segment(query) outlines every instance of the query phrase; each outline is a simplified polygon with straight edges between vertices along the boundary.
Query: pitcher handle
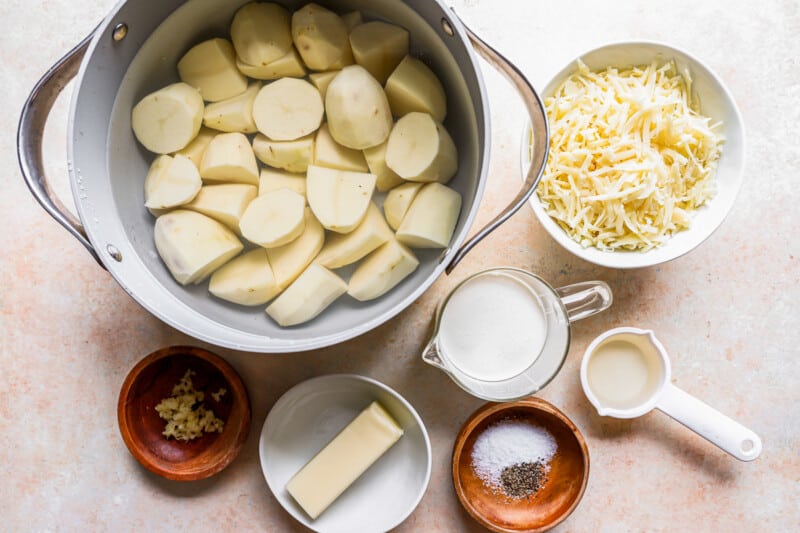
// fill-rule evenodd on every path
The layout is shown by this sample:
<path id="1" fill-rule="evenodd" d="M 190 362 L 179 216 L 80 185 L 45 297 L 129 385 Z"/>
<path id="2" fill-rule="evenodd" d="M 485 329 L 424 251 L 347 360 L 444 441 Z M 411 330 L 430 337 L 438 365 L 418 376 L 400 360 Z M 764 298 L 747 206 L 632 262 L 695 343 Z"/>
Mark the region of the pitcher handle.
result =
<path id="1" fill-rule="evenodd" d="M 555 290 L 565 307 L 569 321 L 574 322 L 598 313 L 610 307 L 613 301 L 613 295 L 609 285 L 602 281 L 588 281 L 565 286 L 555 289 Z"/>
<path id="2" fill-rule="evenodd" d="M 82 60 L 95 33 L 94 30 L 48 70 L 35 85 L 23 107 L 20 118 L 17 135 L 17 148 L 19 165 L 24 179 L 33 196 L 46 212 L 75 237 L 92 255 L 97 262 L 105 268 L 98 255 L 88 238 L 81 221 L 68 210 L 55 194 L 45 174 L 42 152 L 43 136 L 47 119 L 57 98 L 64 88 L 77 74 Z"/>
<path id="3" fill-rule="evenodd" d="M 510 82 L 521 96 L 530 117 L 532 136 L 531 163 L 521 190 L 508 206 L 466 242 L 455 254 L 445 271 L 448 275 L 474 246 L 503 223 L 522 207 L 533 193 L 542 177 L 549 150 L 549 130 L 544 106 L 538 94 L 524 75 L 515 65 L 472 32 L 454 12 L 455 17 L 463 28 L 475 51 Z M 444 18 L 442 22 L 446 32 L 449 24 Z"/>

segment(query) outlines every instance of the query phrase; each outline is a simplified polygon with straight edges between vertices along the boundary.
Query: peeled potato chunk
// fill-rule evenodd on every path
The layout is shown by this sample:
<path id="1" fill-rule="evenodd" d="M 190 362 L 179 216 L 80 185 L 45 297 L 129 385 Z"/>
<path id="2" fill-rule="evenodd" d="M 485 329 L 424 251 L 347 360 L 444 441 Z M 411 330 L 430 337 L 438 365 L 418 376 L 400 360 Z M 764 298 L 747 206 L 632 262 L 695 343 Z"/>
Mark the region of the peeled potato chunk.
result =
<path id="1" fill-rule="evenodd" d="M 159 154 L 167 154 L 182 149 L 194 139 L 201 127 L 203 115 L 203 100 L 198 91 L 193 87 L 184 83 L 175 83 L 147 95 L 134 106 L 131 117 L 132 127 L 135 137 L 149 151 Z"/>
<path id="2" fill-rule="evenodd" d="M 247 89 L 248 83 L 246 77 L 236 68 L 234 47 L 229 41 L 219 38 L 215 38 L 200 43 L 191 48 L 181 59 L 177 66 L 180 79 L 198 90 L 204 100 L 212 102 L 223 100 L 239 95 Z"/>
<path id="3" fill-rule="evenodd" d="M 206 149 L 200 167 L 200 175 L 206 182 L 228 182 L 258 185 L 258 168 L 253 151 L 246 136 L 241 133 L 236 132 L 232 133 L 222 133 L 213 138 Z"/>
<path id="4" fill-rule="evenodd" d="M 373 174 L 330 169 L 310 164 L 307 174 L 307 196 L 309 205 L 317 218 L 325 228 L 340 233 L 348 233 L 357 227 L 363 219 L 369 206 L 374 189 L 376 178 Z"/>
<path id="5" fill-rule="evenodd" d="M 313 262 L 266 310 L 267 314 L 281 326 L 293 326 L 313 319 L 339 297 L 347 291 L 347 284 L 338 276 L 324 267 Z"/>
<path id="6" fill-rule="evenodd" d="M 314 3 L 309 3 L 292 14 L 291 24 L 292 38 L 305 64 L 312 70 L 330 70 L 337 62 L 341 62 L 343 55 L 349 52 L 348 30 L 344 22 L 337 14 Z"/>
<path id="7" fill-rule="evenodd" d="M 157 218 L 154 230 L 155 245 L 159 255 L 176 281 L 182 285 L 198 283 L 241 251 L 243 246 L 234 233 L 220 223 L 202 214 L 192 211 L 180 209 L 165 214 Z"/>
<path id="8" fill-rule="evenodd" d="M 193 163 L 186 157 L 179 155 L 172 157 L 165 154 L 155 159 L 151 165 L 145 180 L 145 206 L 154 209 L 163 209 L 177 206 L 190 201 L 197 195 L 201 188 L 202 182 L 199 173 Z"/>
<path id="9" fill-rule="evenodd" d="M 369 171 L 364 155 L 361 151 L 351 149 L 343 146 L 338 143 L 331 137 L 327 124 L 323 124 L 316 133 L 315 146 L 314 164 L 320 166 L 337 169 L 365 172 Z"/>
<path id="10" fill-rule="evenodd" d="M 410 206 L 419 191 L 425 185 L 421 183 L 409 182 L 401 185 L 389 191 L 384 201 L 383 208 L 385 217 L 390 227 L 394 230 L 398 229 Z"/>
<path id="11" fill-rule="evenodd" d="M 290 22 L 290 13 L 282 6 L 274 3 L 262 2 L 253 2 L 243 6 L 235 13 L 230 29 L 231 39 L 237 55 L 245 63 L 256 66 L 266 65 L 282 57 L 288 52 L 292 45 Z"/>
<path id="12" fill-rule="evenodd" d="M 413 248 L 444 248 L 449 245 L 460 211 L 462 199 L 459 193 L 439 183 L 430 183 L 423 186 L 417 194 L 407 211 L 396 233 L 397 240 Z"/>
<path id="13" fill-rule="evenodd" d="M 300 275 L 317 256 L 323 246 L 325 239 L 325 230 L 307 206 L 304 212 L 305 227 L 302 234 L 296 239 L 290 243 L 279 247 L 267 249 L 267 253 L 277 285 L 282 289 L 288 286 Z"/>
<path id="14" fill-rule="evenodd" d="M 280 189 L 258 197 L 250 202 L 240 220 L 239 226 L 242 234 L 248 241 L 266 248 L 281 246 L 293 241 L 303 233 L 305 199 L 300 195 L 288 189 Z"/>
<path id="15" fill-rule="evenodd" d="M 386 164 L 402 178 L 410 181 L 446 183 L 455 175 L 458 165 L 458 156 L 454 142 L 445 128 L 426 113 L 412 112 L 398 120 L 389 137 L 385 156 Z"/>
<path id="16" fill-rule="evenodd" d="M 368 256 L 356 269 L 350 278 L 348 292 L 352 297 L 360 301 L 372 300 L 381 296 L 393 288 L 414 271 L 419 266 L 419 261 L 409 249 L 392 239 Z"/>
<path id="17" fill-rule="evenodd" d="M 328 87 L 333 78 L 341 71 L 337 70 L 332 71 L 309 73 L 309 81 L 318 89 L 323 99 L 325 99 Z"/>
<path id="18" fill-rule="evenodd" d="M 256 135 L 253 141 L 253 151 L 258 159 L 269 166 L 296 173 L 305 172 L 313 160 L 315 134 L 311 134 L 291 141 L 274 141 L 261 134 Z"/>
<path id="19" fill-rule="evenodd" d="M 382 87 L 368 71 L 359 65 L 351 65 L 342 69 L 329 84 L 326 95 L 325 104 L 331 136 L 341 145 L 354 149 L 364 149 L 383 143 L 389 135 L 393 122 L 388 102 Z"/>
<path id="20" fill-rule="evenodd" d="M 245 92 L 232 98 L 209 104 L 205 108 L 203 122 L 206 127 L 225 132 L 255 133 L 257 129 L 253 119 L 252 113 L 254 100 L 261 87 L 260 81 L 250 84 Z"/>
<path id="21" fill-rule="evenodd" d="M 341 15 L 341 18 L 344 23 L 346 27 L 348 32 L 350 32 L 357 26 L 363 23 L 363 19 L 362 15 L 360 11 L 353 11 Z"/>
<path id="22" fill-rule="evenodd" d="M 376 187 L 378 191 L 384 192 L 401 184 L 405 181 L 386 164 L 386 151 L 387 143 L 386 141 L 378 145 L 370 148 L 362 150 L 370 172 L 377 176 Z"/>
<path id="23" fill-rule="evenodd" d="M 384 84 L 389 76 L 408 53 L 409 41 L 409 32 L 398 26 L 380 21 L 372 21 L 357 26 L 351 32 L 349 38 L 355 62 L 365 68 L 380 84 Z"/>
<path id="24" fill-rule="evenodd" d="M 196 137 L 187 145 L 182 149 L 177 151 L 172 155 L 181 155 L 186 157 L 192 161 L 195 166 L 199 169 L 203 156 L 208 145 L 218 132 L 209 128 L 201 127 Z"/>
<path id="25" fill-rule="evenodd" d="M 328 238 L 318 256 L 316 262 L 328 268 L 335 269 L 356 262 L 389 240 L 394 238 L 393 233 L 382 216 L 379 209 L 374 203 L 370 203 L 364 218 L 357 228 L 346 234 L 333 233 Z"/>
<path id="26" fill-rule="evenodd" d="M 440 81 L 430 68 L 420 60 L 409 55 L 404 58 L 386 81 L 385 92 L 394 115 L 400 117 L 414 111 L 428 113 L 438 122 L 443 122 L 447 111 L 447 105 L 445 91 Z"/>
<path id="27" fill-rule="evenodd" d="M 184 209 L 190 209 L 206 215 L 224 224 L 231 229 L 238 232 L 240 219 L 248 205 L 257 195 L 256 186 L 243 184 L 222 184 L 220 185 L 208 185 L 202 187 L 192 201 L 184 205 Z"/>
<path id="28" fill-rule="evenodd" d="M 285 188 L 293 191 L 301 195 L 305 198 L 306 194 L 306 178 L 304 175 L 291 173 L 281 170 L 269 168 L 262 168 L 259 181 L 258 196 L 274 191 Z"/>
<path id="29" fill-rule="evenodd" d="M 305 80 L 290 78 L 282 78 L 263 87 L 256 97 L 253 108 L 253 117 L 258 130 L 272 140 L 277 141 L 288 141 L 297 139 L 313 132 L 319 128 L 324 113 L 323 102 L 318 90 Z"/>
<path id="30" fill-rule="evenodd" d="M 292 46 L 286 54 L 272 62 L 265 65 L 250 65 L 237 58 L 236 63 L 238 69 L 244 74 L 252 78 L 263 80 L 273 80 L 285 77 L 303 78 L 306 74 L 306 70 L 296 49 Z"/>
<path id="31" fill-rule="evenodd" d="M 218 298 L 238 304 L 247 306 L 262 305 L 274 298 L 281 290 L 276 283 L 267 257 L 266 250 L 262 248 L 258 248 L 235 258 L 214 272 L 209 282 L 209 292 Z"/>

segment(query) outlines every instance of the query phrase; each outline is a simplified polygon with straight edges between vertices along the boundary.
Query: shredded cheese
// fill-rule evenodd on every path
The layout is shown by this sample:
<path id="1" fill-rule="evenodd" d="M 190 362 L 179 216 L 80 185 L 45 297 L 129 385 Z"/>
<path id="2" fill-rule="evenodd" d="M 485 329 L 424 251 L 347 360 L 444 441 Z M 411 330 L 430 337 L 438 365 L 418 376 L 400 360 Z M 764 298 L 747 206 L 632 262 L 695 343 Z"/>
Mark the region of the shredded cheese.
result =
<path id="1" fill-rule="evenodd" d="M 716 191 L 714 178 L 724 139 L 718 131 L 721 125 L 700 114 L 698 103 L 691 97 L 691 78 L 688 71 L 681 75 L 672 61 L 658 67 L 656 63 L 621 71 L 612 67 L 595 73 L 579 60 L 576 71 L 545 102 L 551 133 L 548 163 L 537 192 L 545 211 L 576 241 L 585 247 L 594 246 L 602 250 L 649 250 L 666 242 L 671 235 L 690 226 L 692 213 L 712 198 Z"/>

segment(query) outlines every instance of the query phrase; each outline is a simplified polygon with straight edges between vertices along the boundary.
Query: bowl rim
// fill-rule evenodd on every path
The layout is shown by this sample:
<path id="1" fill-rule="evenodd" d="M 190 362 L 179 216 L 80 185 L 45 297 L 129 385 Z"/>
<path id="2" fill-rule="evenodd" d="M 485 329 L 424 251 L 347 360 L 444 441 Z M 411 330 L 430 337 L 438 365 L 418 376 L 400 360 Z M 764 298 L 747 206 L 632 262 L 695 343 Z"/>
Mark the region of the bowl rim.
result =
<path id="1" fill-rule="evenodd" d="M 149 471 L 167 479 L 175 481 L 194 481 L 208 478 L 222 471 L 238 456 L 248 436 L 252 418 L 250 402 L 246 387 L 235 369 L 220 356 L 203 348 L 189 345 L 175 345 L 159 349 L 142 358 L 129 372 L 124 381 L 119 394 L 117 408 L 118 427 L 124 443 L 137 462 Z M 231 448 L 215 462 L 210 463 L 204 468 L 187 472 L 163 469 L 149 459 L 149 454 L 144 453 L 142 449 L 133 438 L 135 426 L 129 422 L 127 414 L 129 405 L 128 400 L 133 386 L 146 368 L 159 361 L 176 356 L 186 356 L 198 358 L 210 364 L 221 373 L 232 389 L 233 401 L 241 404 L 243 411 L 242 421 L 238 428 L 237 436 Z"/>
<path id="2" fill-rule="evenodd" d="M 274 424 L 275 409 L 290 400 L 292 394 L 297 394 L 296 389 L 315 386 L 321 382 L 339 380 L 352 380 L 366 383 L 389 394 L 403 405 L 419 427 L 423 438 L 426 459 L 424 479 L 421 484 L 417 495 L 407 511 L 397 521 L 387 529 L 392 530 L 404 522 L 416 509 L 427 491 L 430 481 L 432 469 L 432 449 L 429 435 L 426 427 L 421 417 L 414 407 L 399 393 L 387 385 L 371 377 L 352 373 L 336 373 L 316 376 L 299 382 L 284 392 L 272 406 L 265 418 L 259 437 L 258 448 L 259 462 L 263 476 L 271 493 L 286 513 L 302 525 L 314 531 L 319 531 L 313 523 L 309 524 L 308 519 L 301 514 L 299 518 L 294 510 L 287 508 L 283 500 L 275 491 L 268 475 L 265 462 L 264 442 L 271 416 Z"/>
<path id="3" fill-rule="evenodd" d="M 733 192 L 720 218 L 705 226 L 705 235 L 693 244 L 678 249 L 674 252 L 654 255 L 646 252 L 604 251 L 592 247 L 584 248 L 570 237 L 543 209 L 536 191 L 530 196 L 529 203 L 536 217 L 545 230 L 561 247 L 575 256 L 599 266 L 624 270 L 649 267 L 667 263 L 685 255 L 697 248 L 716 232 L 731 212 L 742 187 L 747 160 L 747 142 L 744 121 L 740 110 L 730 90 L 719 75 L 704 62 L 695 55 L 682 48 L 658 40 L 637 39 L 615 41 L 594 47 L 577 55 L 550 77 L 540 94 L 543 101 L 549 97 L 556 83 L 561 81 L 568 73 L 572 72 L 577 61 L 582 60 L 585 56 L 609 49 L 617 49 L 639 46 L 683 55 L 692 63 L 707 73 L 719 88 L 720 97 L 729 103 L 735 127 L 741 137 L 741 162 L 734 178 L 729 181 L 729 188 Z M 520 160 L 523 171 L 530 165 L 529 149 L 530 143 L 530 123 L 526 120 L 522 133 Z M 670 241 L 650 251 L 665 250 Z"/>
<path id="4" fill-rule="evenodd" d="M 501 403 L 490 402 L 480 407 L 468 417 L 462 426 L 457 436 L 453 447 L 451 468 L 453 485 L 459 501 L 464 509 L 481 525 L 498 533 L 541 533 L 554 527 L 566 520 L 578 506 L 584 495 L 588 482 L 590 471 L 590 456 L 586 440 L 581 432 L 574 423 L 559 409 L 547 401 L 537 397 L 530 397 L 518 401 Z M 540 411 L 554 416 L 568 428 L 577 441 L 584 461 L 583 475 L 577 496 L 570 506 L 562 514 L 549 524 L 539 528 L 525 529 L 513 529 L 503 527 L 489 520 L 480 513 L 466 496 L 460 480 L 460 460 L 463 450 L 464 444 L 480 423 L 489 417 L 508 410 L 521 408 Z"/>

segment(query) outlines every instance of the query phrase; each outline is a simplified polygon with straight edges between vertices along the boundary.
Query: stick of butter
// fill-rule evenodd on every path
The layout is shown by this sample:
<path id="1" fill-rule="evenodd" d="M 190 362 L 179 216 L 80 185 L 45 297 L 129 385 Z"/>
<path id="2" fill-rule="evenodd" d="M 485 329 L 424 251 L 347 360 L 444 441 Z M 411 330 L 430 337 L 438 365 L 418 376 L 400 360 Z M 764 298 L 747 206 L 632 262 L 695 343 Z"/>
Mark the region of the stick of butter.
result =
<path id="1" fill-rule="evenodd" d="M 292 478 L 286 485 L 286 489 L 312 519 L 316 519 L 332 503 L 403 435 L 403 431 L 395 421 L 378 402 L 373 402 L 365 409 Z"/>

